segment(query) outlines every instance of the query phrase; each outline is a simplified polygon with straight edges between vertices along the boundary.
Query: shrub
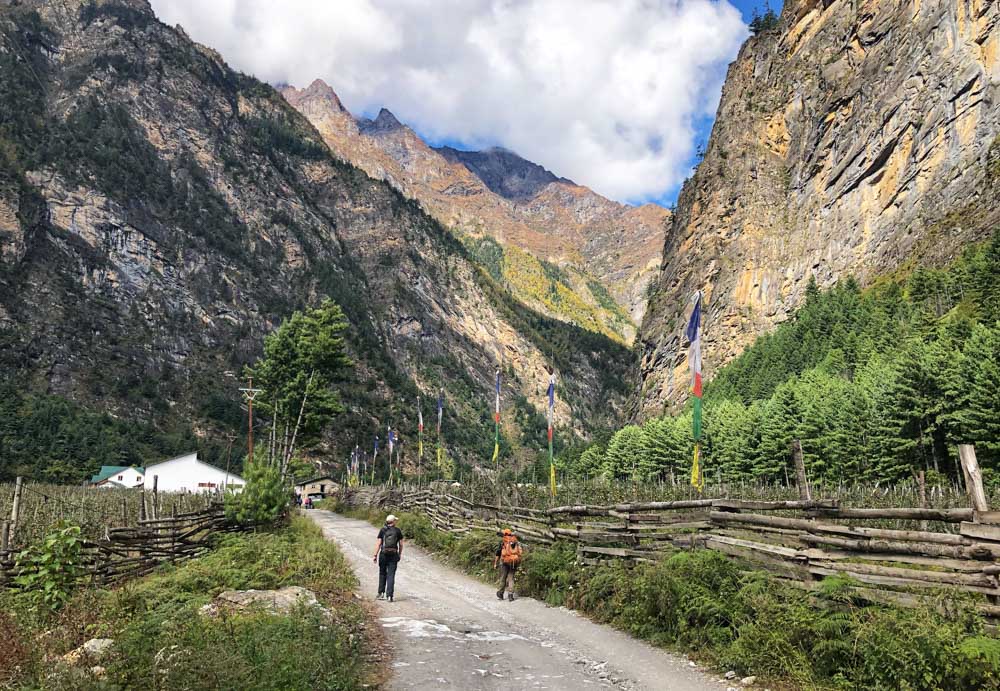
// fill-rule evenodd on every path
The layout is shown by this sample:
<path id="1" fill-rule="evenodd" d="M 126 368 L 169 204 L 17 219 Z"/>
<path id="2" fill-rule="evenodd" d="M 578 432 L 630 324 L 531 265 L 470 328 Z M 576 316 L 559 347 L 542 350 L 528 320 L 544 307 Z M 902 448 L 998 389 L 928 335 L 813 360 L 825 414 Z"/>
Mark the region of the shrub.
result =
<path id="1" fill-rule="evenodd" d="M 57 610 L 68 600 L 81 574 L 82 543 L 79 526 L 61 523 L 40 543 L 21 552 L 16 558 L 17 575 L 13 582 L 24 590 L 24 595 L 36 609 Z"/>
<path id="2" fill-rule="evenodd" d="M 226 514 L 229 519 L 242 524 L 262 524 L 274 521 L 283 514 L 289 504 L 290 494 L 283 481 L 277 467 L 258 461 L 250 464 L 246 472 L 246 483 L 241 492 L 230 494 L 226 502 Z"/>

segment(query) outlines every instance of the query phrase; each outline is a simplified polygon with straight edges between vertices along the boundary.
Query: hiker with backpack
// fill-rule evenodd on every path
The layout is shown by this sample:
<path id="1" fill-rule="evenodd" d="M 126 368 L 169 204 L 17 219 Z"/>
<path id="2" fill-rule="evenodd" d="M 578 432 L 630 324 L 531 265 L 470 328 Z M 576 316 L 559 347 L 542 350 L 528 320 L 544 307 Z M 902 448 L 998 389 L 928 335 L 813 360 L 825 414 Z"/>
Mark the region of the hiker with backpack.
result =
<path id="1" fill-rule="evenodd" d="M 515 600 L 514 587 L 515 574 L 522 557 L 522 549 L 515 534 L 509 529 L 503 529 L 502 538 L 495 555 L 494 568 L 500 567 L 500 588 L 497 592 L 498 599 L 503 600 L 505 589 L 508 595 L 508 601 Z"/>
<path id="2" fill-rule="evenodd" d="M 378 532 L 376 548 L 372 561 L 377 563 L 379 568 L 378 600 L 386 600 L 392 603 L 394 595 L 394 583 L 397 566 L 403 552 L 403 533 L 396 525 L 397 517 L 391 514 L 387 516 L 385 524 Z"/>

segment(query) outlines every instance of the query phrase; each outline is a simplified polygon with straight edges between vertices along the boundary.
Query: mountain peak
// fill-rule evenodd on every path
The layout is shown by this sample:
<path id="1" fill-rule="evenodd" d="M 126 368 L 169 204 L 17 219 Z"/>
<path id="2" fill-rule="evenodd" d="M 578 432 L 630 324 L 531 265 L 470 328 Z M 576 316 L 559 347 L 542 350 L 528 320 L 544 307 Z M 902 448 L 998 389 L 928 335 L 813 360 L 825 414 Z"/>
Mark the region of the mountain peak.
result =
<path id="1" fill-rule="evenodd" d="M 507 149 L 497 146 L 479 151 L 465 151 L 446 146 L 435 149 L 450 162 L 463 164 L 486 184 L 490 190 L 508 199 L 521 200 L 532 198 L 551 182 L 573 183 L 569 180 L 558 177 L 542 166 L 527 160 Z"/>
<path id="2" fill-rule="evenodd" d="M 276 84 L 275 88 L 293 105 L 308 101 L 318 101 L 325 102 L 333 111 L 344 113 L 348 112 L 335 92 L 324 80 L 317 78 L 306 88 L 300 89 L 288 84 Z"/>
<path id="3" fill-rule="evenodd" d="M 376 118 L 373 120 L 365 118 L 359 120 L 359 127 L 362 132 L 366 134 L 377 134 L 392 131 L 403 127 L 402 123 L 387 109 L 383 107 L 380 110 Z"/>

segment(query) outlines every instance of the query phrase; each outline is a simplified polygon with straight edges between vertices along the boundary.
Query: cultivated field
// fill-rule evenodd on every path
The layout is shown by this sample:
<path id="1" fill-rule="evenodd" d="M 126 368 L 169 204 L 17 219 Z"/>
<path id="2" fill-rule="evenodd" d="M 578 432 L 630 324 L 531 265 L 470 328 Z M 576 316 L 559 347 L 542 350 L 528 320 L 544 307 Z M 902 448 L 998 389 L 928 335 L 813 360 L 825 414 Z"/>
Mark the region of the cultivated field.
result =
<path id="1" fill-rule="evenodd" d="M 22 493 L 18 524 L 11 541 L 13 548 L 30 544 L 46 534 L 54 525 L 63 520 L 81 526 L 84 537 L 102 537 L 106 528 L 136 525 L 139 518 L 143 492 L 133 489 L 95 489 L 79 486 L 56 485 L 25 482 Z M 206 508 L 208 500 L 205 495 L 160 493 L 158 497 L 159 515 L 168 516 L 176 508 L 177 514 Z M 0 521 L 10 519 L 15 487 L 14 483 L 0 483 Z M 153 492 L 145 492 L 147 515 L 152 516 Z"/>

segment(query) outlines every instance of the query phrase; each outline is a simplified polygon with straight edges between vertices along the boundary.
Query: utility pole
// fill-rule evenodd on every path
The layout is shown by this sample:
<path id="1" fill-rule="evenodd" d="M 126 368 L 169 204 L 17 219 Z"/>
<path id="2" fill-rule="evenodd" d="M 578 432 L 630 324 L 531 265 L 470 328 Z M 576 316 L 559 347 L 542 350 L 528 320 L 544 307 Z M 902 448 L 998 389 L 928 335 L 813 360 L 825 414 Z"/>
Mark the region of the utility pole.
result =
<path id="1" fill-rule="evenodd" d="M 251 376 L 247 388 L 241 388 L 240 390 L 248 404 L 248 464 L 253 463 L 254 451 L 253 426 L 253 402 L 257 394 L 261 393 L 264 390 L 253 388 L 253 381 Z"/>

